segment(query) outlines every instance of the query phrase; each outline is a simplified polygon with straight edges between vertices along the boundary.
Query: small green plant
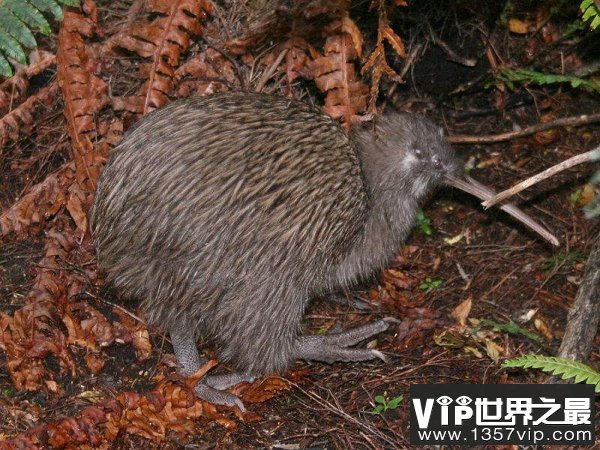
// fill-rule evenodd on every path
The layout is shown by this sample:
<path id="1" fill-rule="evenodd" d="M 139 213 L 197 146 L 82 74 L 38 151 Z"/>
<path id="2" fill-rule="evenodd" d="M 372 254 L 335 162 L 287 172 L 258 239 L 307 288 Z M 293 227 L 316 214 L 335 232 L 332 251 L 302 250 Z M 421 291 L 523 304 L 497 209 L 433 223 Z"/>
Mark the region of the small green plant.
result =
<path id="1" fill-rule="evenodd" d="M 387 411 L 395 409 L 400 405 L 404 398 L 402 395 L 397 396 L 389 400 L 388 400 L 387 396 L 387 392 L 382 395 L 378 395 L 374 398 L 376 406 L 370 413 L 374 415 L 378 415 Z"/>
<path id="2" fill-rule="evenodd" d="M 580 362 L 566 358 L 537 355 L 525 355 L 510 360 L 504 361 L 502 365 L 503 368 L 515 368 L 515 367 L 539 369 L 547 373 L 559 376 L 564 380 L 574 378 L 575 383 L 582 383 L 591 384 L 595 386 L 595 392 L 600 394 L 600 374 L 590 367 Z"/>
<path id="3" fill-rule="evenodd" d="M 442 280 L 437 279 L 433 279 L 429 277 L 427 277 L 419 287 L 419 289 L 423 290 L 426 292 L 439 288 L 442 284 Z"/>
<path id="4" fill-rule="evenodd" d="M 580 5 L 580 9 L 582 13 L 582 22 L 589 22 L 589 26 L 591 30 L 595 30 L 600 24 L 600 8 L 597 3 L 593 0 L 582 0 Z"/>
<path id="5" fill-rule="evenodd" d="M 514 90 L 517 84 L 536 84 L 540 85 L 564 83 L 569 83 L 574 88 L 580 88 L 597 93 L 600 92 L 600 81 L 595 79 L 589 80 L 575 76 L 569 75 L 548 74 L 527 69 L 521 69 L 503 68 L 496 72 L 495 76 L 498 81 L 506 85 L 509 89 Z"/>
<path id="6" fill-rule="evenodd" d="M 426 215 L 422 209 L 418 209 L 416 217 L 417 221 L 417 225 L 421 232 L 428 236 L 432 235 L 433 229 L 431 226 L 431 219 Z"/>
<path id="7" fill-rule="evenodd" d="M 6 389 L 2 389 L 2 395 L 5 397 L 11 397 L 15 395 L 15 390 L 12 388 L 4 388 Z"/>
<path id="8" fill-rule="evenodd" d="M 522 327 L 513 321 L 512 320 L 506 323 L 500 323 L 492 320 L 484 319 L 478 324 L 482 327 L 490 328 L 495 331 L 502 331 L 514 335 L 523 336 L 529 339 L 537 342 L 541 341 L 541 337 L 537 334 L 530 331 Z"/>
<path id="9" fill-rule="evenodd" d="M 565 269 L 572 268 L 576 262 L 583 259 L 583 254 L 580 252 L 570 252 L 568 253 L 558 253 L 549 258 L 542 264 L 542 268 L 545 272 L 549 272 L 557 267 L 561 266 Z"/>
<path id="10" fill-rule="evenodd" d="M 79 0 L 0 0 L 0 76 L 9 77 L 13 74 L 8 57 L 22 64 L 27 64 L 25 49 L 33 49 L 37 47 L 37 42 L 31 30 L 37 31 L 49 36 L 51 32 L 50 26 L 42 13 L 51 13 L 56 20 L 62 20 L 63 14 L 59 3 L 69 6 L 79 6 Z"/>
<path id="11" fill-rule="evenodd" d="M 581 188 L 579 188 L 572 192 L 569 197 L 571 204 L 575 206 L 580 201 L 582 196 L 582 192 L 583 192 Z"/>

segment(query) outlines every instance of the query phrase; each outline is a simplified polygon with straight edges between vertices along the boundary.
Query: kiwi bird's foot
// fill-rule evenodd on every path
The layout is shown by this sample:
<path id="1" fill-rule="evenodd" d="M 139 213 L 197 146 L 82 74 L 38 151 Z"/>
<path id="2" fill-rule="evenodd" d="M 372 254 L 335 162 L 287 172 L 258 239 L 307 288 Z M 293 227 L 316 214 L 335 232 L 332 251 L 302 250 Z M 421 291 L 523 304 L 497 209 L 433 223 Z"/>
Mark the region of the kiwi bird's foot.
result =
<path id="1" fill-rule="evenodd" d="M 384 319 L 359 327 L 344 332 L 326 335 L 300 337 L 297 343 L 297 352 L 296 357 L 307 360 L 315 360 L 330 363 L 341 361 L 360 361 L 378 358 L 387 363 L 387 359 L 379 350 L 356 348 L 347 348 L 384 331 L 389 327 L 390 320 Z"/>
<path id="2" fill-rule="evenodd" d="M 229 406 L 237 406 L 242 412 L 246 410 L 241 400 L 236 396 L 223 390 L 242 382 L 253 382 L 255 377 L 249 374 L 243 373 L 232 373 L 230 374 L 205 376 L 198 383 L 195 388 L 196 395 L 201 399 L 215 404 Z M 199 368 L 206 363 L 206 359 L 200 356 L 193 335 L 190 334 L 178 328 L 173 327 L 170 331 L 171 340 L 176 358 L 179 364 L 179 373 L 184 376 L 188 377 L 196 373 Z"/>
<path id="3" fill-rule="evenodd" d="M 195 388 L 196 395 L 201 399 L 214 404 L 229 406 L 237 406 L 242 412 L 246 411 L 242 401 L 236 396 L 223 390 L 227 388 L 243 382 L 253 382 L 255 377 L 248 374 L 240 373 L 233 373 L 224 375 L 206 376 L 199 381 Z"/>

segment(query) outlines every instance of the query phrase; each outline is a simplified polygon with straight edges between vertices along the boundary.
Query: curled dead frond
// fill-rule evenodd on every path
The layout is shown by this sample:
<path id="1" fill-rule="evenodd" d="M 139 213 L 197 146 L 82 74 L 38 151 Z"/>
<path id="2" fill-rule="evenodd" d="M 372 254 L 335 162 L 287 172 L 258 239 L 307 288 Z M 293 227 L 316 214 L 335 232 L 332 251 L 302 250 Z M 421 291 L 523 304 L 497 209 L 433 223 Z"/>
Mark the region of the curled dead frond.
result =
<path id="1" fill-rule="evenodd" d="M 361 70 L 361 75 L 371 71 L 371 81 L 369 105 L 369 112 L 374 114 L 379 90 L 380 82 L 383 75 L 399 83 L 403 82 L 402 78 L 387 63 L 384 41 L 388 43 L 399 57 L 407 57 L 402 39 L 394 32 L 390 25 L 387 15 L 385 0 L 375 0 L 371 6 L 378 9 L 378 22 L 377 43 L 374 49 L 367 58 Z"/>
<path id="2" fill-rule="evenodd" d="M 149 14 L 144 20 L 134 24 L 131 28 L 115 35 L 111 40 L 110 47 L 115 48 L 123 48 L 136 53 L 145 58 L 150 58 L 151 62 L 140 68 L 147 80 L 136 96 L 130 97 L 115 98 L 113 102 L 115 109 L 124 109 L 144 114 L 166 104 L 169 100 L 168 96 L 174 87 L 175 71 L 179 65 L 181 54 L 189 48 L 192 37 L 202 34 L 203 30 L 202 22 L 212 10 L 212 4 L 205 0 L 179 0 L 175 1 L 157 0 L 152 0 L 147 3 L 146 7 Z"/>
<path id="3" fill-rule="evenodd" d="M 212 93 L 226 91 L 238 83 L 235 67 L 224 55 L 211 47 L 189 59 L 175 71 L 174 83 L 177 87 L 177 97 L 187 97 L 191 95 L 204 96 Z"/>
<path id="4" fill-rule="evenodd" d="M 87 232 L 87 211 L 91 203 L 96 183 L 104 157 L 91 142 L 99 135 L 96 126 L 96 115 L 108 102 L 106 83 L 95 74 L 99 63 L 88 53 L 83 36 L 93 36 L 95 25 L 93 20 L 78 13 L 66 12 L 59 34 L 57 60 L 57 79 L 62 90 L 65 105 L 64 111 L 72 144 L 73 158 L 75 164 L 77 185 L 69 186 L 66 196 L 67 201 L 66 206 L 82 235 Z"/>
<path id="5" fill-rule="evenodd" d="M 35 94 L 31 96 L 25 101 L 0 119 L 0 155 L 2 148 L 8 140 L 16 141 L 24 132 L 31 131 L 34 122 L 33 115 L 34 111 L 38 109 L 39 105 L 49 105 L 55 100 L 58 90 L 58 86 L 55 82 L 43 88 Z"/>
<path id="6" fill-rule="evenodd" d="M 29 87 L 29 80 L 33 77 L 43 72 L 49 67 L 55 64 L 55 55 L 51 53 L 43 51 L 39 51 L 30 56 L 30 64 L 19 69 L 15 75 L 0 84 L 0 109 L 9 108 L 24 95 Z"/>
<path id="7" fill-rule="evenodd" d="M 0 214 L 0 234 L 6 236 L 13 233 L 20 238 L 24 237 L 26 233 L 33 225 L 41 223 L 58 212 L 58 211 L 66 202 L 66 192 L 69 185 L 73 183 L 74 179 L 74 172 L 75 168 L 73 163 L 68 163 L 56 172 L 47 176 L 42 182 L 29 189 L 27 193 L 9 208 Z"/>
<path id="8" fill-rule="evenodd" d="M 320 91 L 328 93 L 322 110 L 334 118 L 341 118 L 345 127 L 349 128 L 353 120 L 358 119 L 358 114 L 366 110 L 369 88 L 357 76 L 354 61 L 361 55 L 357 52 L 362 51 L 362 40 L 356 32 L 356 28 L 348 26 L 350 19 L 332 25 L 331 30 L 349 30 L 328 37 L 324 46 L 324 55 L 316 59 L 309 64 L 309 68 Z"/>

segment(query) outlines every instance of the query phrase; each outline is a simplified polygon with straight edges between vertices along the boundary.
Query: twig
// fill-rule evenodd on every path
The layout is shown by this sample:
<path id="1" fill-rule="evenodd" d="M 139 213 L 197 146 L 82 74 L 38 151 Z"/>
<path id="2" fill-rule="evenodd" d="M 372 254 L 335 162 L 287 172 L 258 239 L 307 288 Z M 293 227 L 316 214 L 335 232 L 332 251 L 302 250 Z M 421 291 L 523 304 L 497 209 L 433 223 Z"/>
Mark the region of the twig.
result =
<path id="1" fill-rule="evenodd" d="M 405 60 L 401 70 L 399 74 L 400 78 L 404 78 L 407 73 L 410 69 L 418 55 L 421 51 L 423 47 L 423 44 L 415 44 L 412 48 L 408 56 Z M 393 86 L 397 86 L 396 82 Z"/>
<path id="2" fill-rule="evenodd" d="M 477 65 L 477 60 L 472 58 L 466 58 L 456 54 L 444 41 L 434 35 L 434 40 L 435 44 L 442 48 L 442 50 L 446 53 L 449 60 L 468 67 L 473 67 Z"/>
<path id="3" fill-rule="evenodd" d="M 435 32 L 432 27 L 428 23 L 430 34 L 434 43 L 440 47 L 446 54 L 449 60 L 468 67 L 474 67 L 477 63 L 477 59 L 463 57 L 455 53 L 446 42 L 441 39 Z"/>
<path id="4" fill-rule="evenodd" d="M 283 49 L 280 53 L 276 59 L 271 65 L 264 73 L 257 85 L 254 92 L 261 92 L 268 81 L 272 77 L 284 58 L 288 52 L 288 49 Z"/>
<path id="5" fill-rule="evenodd" d="M 582 163 L 600 159 L 600 146 L 595 149 L 582 154 L 577 155 L 568 159 L 545 170 L 517 184 L 510 188 L 499 193 L 482 203 L 482 204 L 486 209 L 504 200 L 529 187 L 562 171 Z"/>
<path id="6" fill-rule="evenodd" d="M 557 127 L 569 125 L 572 126 L 580 126 L 600 121 L 600 113 L 560 118 L 550 122 L 537 124 L 518 131 L 507 132 L 495 135 L 476 136 L 464 135 L 456 135 L 448 137 L 450 142 L 456 144 L 492 143 L 500 142 L 510 140 L 519 137 L 527 136 L 538 132 Z"/>
<path id="7" fill-rule="evenodd" d="M 114 308 L 118 309 L 125 314 L 144 325 L 147 326 L 146 322 L 141 318 L 121 306 L 96 295 L 87 290 L 82 293 L 90 296 L 95 299 L 108 305 Z M 52 270 L 56 270 L 56 268 L 52 268 Z"/>
<path id="8" fill-rule="evenodd" d="M 329 411 L 335 414 L 344 420 L 372 435 L 376 436 L 383 441 L 392 446 L 392 448 L 397 448 L 398 443 L 394 439 L 363 421 L 357 419 L 343 410 L 337 402 L 335 404 L 325 399 L 312 391 L 307 391 L 295 383 L 291 382 L 290 384 L 319 405 Z"/>
<path id="9" fill-rule="evenodd" d="M 228 61 L 232 64 L 237 79 L 240 84 L 240 88 L 243 92 L 247 90 L 246 84 L 244 81 L 239 64 L 234 58 L 218 46 L 212 44 L 206 39 L 204 40 L 208 43 L 207 48 L 210 48 L 216 51 Z M 224 78 L 227 78 L 223 74 L 221 69 L 207 53 L 207 61 L 215 71 L 219 74 Z"/>

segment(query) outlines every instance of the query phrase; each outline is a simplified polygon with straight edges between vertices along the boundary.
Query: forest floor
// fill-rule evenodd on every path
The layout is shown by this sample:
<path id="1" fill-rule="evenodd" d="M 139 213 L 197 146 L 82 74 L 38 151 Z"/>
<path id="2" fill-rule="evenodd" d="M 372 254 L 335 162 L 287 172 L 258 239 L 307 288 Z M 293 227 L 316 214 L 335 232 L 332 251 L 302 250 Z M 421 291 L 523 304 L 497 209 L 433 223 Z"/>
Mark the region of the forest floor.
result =
<path id="1" fill-rule="evenodd" d="M 233 388 L 248 406 L 245 414 L 196 400 L 189 385 L 177 374 L 168 335 L 146 328 L 135 300 L 122 300 L 98 275 L 85 217 L 95 174 L 123 131 L 142 115 L 133 99 L 144 82 L 136 48 L 112 58 L 96 48 L 122 32 L 134 6 L 125 2 L 104 8 L 99 1 L 102 34 L 81 34 L 83 45 L 98 62 L 86 84 L 95 77 L 110 85 L 112 100 L 86 99 L 93 110 L 82 123 L 81 115 L 64 112 L 74 100 L 57 93 L 57 79 L 69 80 L 49 63 L 14 99 L 20 105 L 45 89 L 53 91 L 31 109 L 29 119 L 21 117 L 16 135 L 4 134 L 0 160 L 0 278 L 0 436 L 0 448 L 38 448 L 278 448 L 410 448 L 408 395 L 411 384 L 488 383 L 544 383 L 548 376 L 537 371 L 500 369 L 502 360 L 524 354 L 556 354 L 591 246 L 600 231 L 599 221 L 584 218 L 582 206 L 593 193 L 586 187 L 595 169 L 583 164 L 525 191 L 516 202 L 560 238 L 560 247 L 553 248 L 497 210 L 483 211 L 477 200 L 448 188 L 438 192 L 423 206 L 424 215 L 390 268 L 363 285 L 332 298 L 314 300 L 303 323 L 307 333 L 335 332 L 391 315 L 400 321 L 370 343 L 387 355 L 390 361 L 331 365 L 299 361 L 289 372 Z M 474 70 L 451 62 L 432 44 L 405 75 L 406 83 L 382 94 L 395 108 L 425 113 L 444 126 L 449 135 L 489 135 L 531 125 L 543 120 L 598 112 L 598 95 L 575 89 L 529 87 L 518 92 L 484 89 L 481 78 L 490 69 L 478 48 L 453 42 L 456 47 L 481 59 Z M 561 128 L 495 144 L 455 145 L 473 177 L 498 191 L 568 158 L 596 147 L 600 141 L 600 124 Z M 170 98 L 199 92 L 206 80 L 194 74 L 194 85 L 174 81 Z M 533 38 L 504 33 L 501 41 L 515 54 L 523 52 Z M 375 414 L 378 395 L 389 401 L 404 396 L 397 407 Z M 42 42 L 53 53 L 69 40 L 64 36 Z M 600 358 L 600 334 L 594 342 L 589 364 L 596 365 Z M 79 160 L 88 161 L 93 175 L 82 179 Z M 214 56 L 223 71 L 233 70 L 227 59 Z M 189 60 L 203 46 L 187 48 Z M 84 135 L 90 144 L 72 144 Z M 35 196 L 28 196 L 37 186 L 42 186 Z"/>

